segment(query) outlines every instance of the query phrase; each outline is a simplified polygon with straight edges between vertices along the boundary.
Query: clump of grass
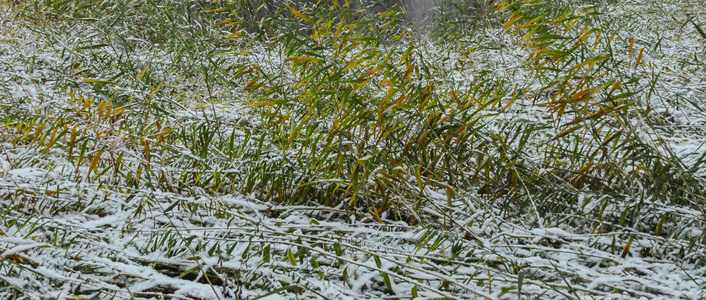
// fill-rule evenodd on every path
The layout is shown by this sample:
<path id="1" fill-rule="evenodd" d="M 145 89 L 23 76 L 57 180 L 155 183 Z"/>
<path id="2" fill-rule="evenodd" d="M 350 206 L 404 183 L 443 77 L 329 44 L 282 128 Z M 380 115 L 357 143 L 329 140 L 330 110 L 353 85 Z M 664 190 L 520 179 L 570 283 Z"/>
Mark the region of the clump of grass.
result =
<path id="1" fill-rule="evenodd" d="M 613 52 L 611 44 L 618 37 L 603 32 L 601 28 L 592 26 L 600 14 L 597 7 L 587 7 L 576 11 L 568 10 L 553 16 L 542 14 L 545 6 L 515 4 L 507 7 L 515 11 L 506 24 L 506 28 L 518 28 L 523 35 L 522 40 L 532 51 L 528 62 L 534 75 L 541 79 L 544 86 L 542 90 L 551 91 L 545 101 L 535 101 L 535 105 L 543 106 L 555 116 L 554 121 L 559 131 L 550 141 L 550 146 L 541 167 L 555 170 L 551 177 L 563 178 L 565 182 L 579 189 L 587 189 L 640 202 L 647 200 L 698 207 L 704 204 L 703 185 L 703 181 L 688 168 L 684 166 L 671 150 L 650 139 L 646 139 L 643 130 L 652 130 L 647 127 L 638 128 L 631 120 L 649 115 L 649 107 L 641 104 L 637 69 L 644 67 L 643 55 L 644 49 L 636 49 L 630 37 L 628 61 Z"/>

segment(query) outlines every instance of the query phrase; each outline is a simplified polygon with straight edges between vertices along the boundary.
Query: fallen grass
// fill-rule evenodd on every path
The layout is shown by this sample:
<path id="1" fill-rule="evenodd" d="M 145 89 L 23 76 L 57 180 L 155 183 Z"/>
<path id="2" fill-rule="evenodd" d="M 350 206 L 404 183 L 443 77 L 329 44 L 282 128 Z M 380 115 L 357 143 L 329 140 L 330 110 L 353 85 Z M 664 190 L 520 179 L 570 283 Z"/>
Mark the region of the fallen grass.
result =
<path id="1" fill-rule="evenodd" d="M 699 149 L 703 114 L 693 93 L 702 91 L 703 51 L 690 46 L 703 42 L 699 23 L 680 9 L 668 13 L 657 3 L 623 5 L 623 15 L 611 13 L 616 4 L 584 5 L 580 2 L 488 2 L 472 10 L 484 18 L 458 19 L 442 11 L 438 21 L 447 25 L 422 34 L 412 31 L 397 8 L 363 7 L 360 14 L 335 1 L 326 2 L 242 1 L 39 1 L 3 4 L 2 68 L 6 83 L 0 96 L 2 191 L 0 293 L 8 297 L 99 298 L 258 298 L 273 294 L 319 298 L 403 296 L 465 298 L 703 297 L 704 154 Z M 631 19 L 630 15 L 647 11 L 672 23 L 670 36 Z M 652 38 L 680 39 L 685 54 L 674 57 L 674 43 Z M 666 273 L 679 273 L 679 278 L 663 284 Z"/>

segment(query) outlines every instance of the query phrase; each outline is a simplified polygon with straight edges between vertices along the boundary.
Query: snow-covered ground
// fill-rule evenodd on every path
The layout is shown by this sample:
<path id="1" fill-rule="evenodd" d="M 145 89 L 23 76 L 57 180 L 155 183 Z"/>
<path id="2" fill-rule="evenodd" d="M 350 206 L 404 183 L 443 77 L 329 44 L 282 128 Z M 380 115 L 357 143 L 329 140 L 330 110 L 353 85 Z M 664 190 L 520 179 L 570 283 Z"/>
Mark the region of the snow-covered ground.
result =
<path id="1" fill-rule="evenodd" d="M 230 78 L 245 65 L 258 65 L 264 74 L 288 74 L 290 70 L 278 44 L 239 49 L 210 49 L 204 60 L 191 60 L 179 50 L 122 32 L 103 32 L 101 21 L 56 20 L 52 27 L 21 14 L 18 7 L 6 2 L 0 3 L 0 283 L 0 298 L 35 299 L 126 299 L 159 298 L 182 299 L 426 299 L 442 297 L 468 299 L 706 299 L 706 241 L 703 205 L 661 201 L 656 197 L 614 198 L 581 192 L 576 205 L 585 215 L 541 215 L 530 203 L 527 216 L 515 214 L 475 190 L 459 191 L 450 200 L 442 189 L 416 190 L 426 199 L 421 224 L 411 224 L 343 206 L 284 205 L 266 201 L 267 195 L 240 193 L 244 161 L 232 160 L 216 146 L 203 151 L 201 130 L 218 121 L 224 142 L 231 136 L 237 145 L 248 137 L 244 128 L 260 124 L 248 93 L 223 85 L 210 86 L 208 76 Z M 624 90 L 635 89 L 639 105 L 651 107 L 647 117 L 634 116 L 626 126 L 658 145 L 659 152 L 680 158 L 685 170 L 702 162 L 705 150 L 706 37 L 701 36 L 695 25 L 706 27 L 703 5 L 685 1 L 611 1 L 599 4 L 600 18 L 612 19 L 602 28 L 604 37 L 616 36 L 612 44 L 613 59 L 633 63 Z M 525 151 L 528 163 L 540 163 L 553 139 L 571 119 L 554 119 L 548 108 L 531 104 L 549 96 L 542 94 L 549 80 L 535 78 L 526 60 L 532 50 L 512 31 L 489 27 L 474 37 L 503 47 L 479 47 L 470 53 L 432 44 L 419 48 L 429 60 L 445 61 L 435 75 L 444 89 L 469 90 L 482 78 L 494 78 L 527 93 L 510 106 L 487 108 L 484 131 L 502 136 L 507 124 L 545 124 Z M 632 205 L 639 200 L 636 226 L 622 226 L 620 220 Z M 218 176 L 229 177 L 233 186 L 208 189 Z M 204 69 L 200 77 L 181 76 L 191 69 Z M 604 219 L 585 222 L 598 209 Z M 121 39 L 132 42 L 131 52 L 122 48 Z M 296 84 L 296 78 L 285 77 L 281 84 Z M 658 233 L 640 227 L 659 226 Z M 564 193 L 555 202 L 568 202 Z M 703 176 L 703 166 L 692 171 Z M 635 63 L 638 51 L 642 63 Z"/>

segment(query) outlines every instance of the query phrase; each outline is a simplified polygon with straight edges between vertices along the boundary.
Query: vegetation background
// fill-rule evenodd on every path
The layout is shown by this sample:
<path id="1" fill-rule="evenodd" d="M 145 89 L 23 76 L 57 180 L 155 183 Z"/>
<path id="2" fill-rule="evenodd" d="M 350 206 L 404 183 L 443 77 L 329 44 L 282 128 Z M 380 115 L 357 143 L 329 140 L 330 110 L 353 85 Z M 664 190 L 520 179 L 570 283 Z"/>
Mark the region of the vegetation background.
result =
<path id="1" fill-rule="evenodd" d="M 279 299 L 439 298 L 446 299 L 703 299 L 706 282 L 704 95 L 706 91 L 704 3 L 690 0 L 640 1 L 519 1 L 463 0 L 441 3 L 420 25 L 416 2 L 368 1 L 359 5 L 343 0 L 134 0 L 0 1 L 0 298 L 23 299 Z"/>

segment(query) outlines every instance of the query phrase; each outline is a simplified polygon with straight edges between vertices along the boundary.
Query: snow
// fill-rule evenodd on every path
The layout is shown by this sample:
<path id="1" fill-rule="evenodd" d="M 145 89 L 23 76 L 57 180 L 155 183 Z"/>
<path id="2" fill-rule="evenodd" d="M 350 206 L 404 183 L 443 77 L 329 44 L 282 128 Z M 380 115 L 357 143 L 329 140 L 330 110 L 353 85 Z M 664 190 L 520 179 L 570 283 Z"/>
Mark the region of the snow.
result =
<path id="1" fill-rule="evenodd" d="M 677 215 L 684 222 L 664 228 L 665 236 L 650 236 L 639 229 L 619 226 L 612 232 L 563 224 L 546 216 L 504 217 L 493 204 L 483 203 L 473 191 L 461 191 L 449 210 L 437 210 L 448 202 L 447 191 L 427 186 L 421 193 L 430 205 L 420 210 L 433 222 L 423 225 L 374 220 L 365 212 L 305 205 L 278 205 L 236 192 L 215 195 L 196 185 L 179 192 L 153 184 L 151 188 L 135 189 L 121 182 L 110 168 L 100 177 L 86 166 L 75 167 L 76 150 L 70 160 L 62 153 L 0 138 L 0 201 L 3 215 L 0 227 L 0 297 L 11 297 L 15 286 L 33 292 L 24 296 L 33 300 L 48 296 L 66 300 L 79 290 L 100 298 L 113 296 L 117 299 L 148 298 L 164 291 L 176 299 L 218 299 L 258 297 L 290 283 L 301 287 L 301 291 L 275 293 L 260 299 L 321 298 L 346 299 L 408 298 L 416 285 L 420 300 L 445 296 L 462 298 L 517 299 L 516 289 L 503 294 L 503 288 L 517 287 L 519 268 L 536 279 L 525 279 L 522 291 L 547 298 L 612 299 L 703 299 L 706 274 L 699 238 L 704 234 L 703 210 L 651 201 L 642 202 L 645 216 Z M 168 174 L 171 185 L 176 186 L 181 175 L 203 171 L 174 161 L 165 149 L 153 149 L 151 163 L 144 163 L 144 147 L 118 122 L 112 123 L 77 112 L 68 92 L 56 89 L 56 80 L 66 80 L 63 51 L 97 39 L 96 28 L 85 24 L 52 35 L 58 44 L 28 29 L 28 20 L 17 20 L 0 24 L 0 76 L 3 80 L 0 109 L 12 109 L 6 103 L 22 103 L 21 111 L 38 116 L 62 115 L 74 122 L 87 138 L 87 154 L 95 155 L 107 144 L 102 160 L 114 159 L 121 153 L 127 164 L 120 172 L 126 174 L 147 167 Z M 662 152 L 674 152 L 688 167 L 706 154 L 704 131 L 706 114 L 687 100 L 700 102 L 706 86 L 706 70 L 679 63 L 690 56 L 702 58 L 703 41 L 693 28 L 664 17 L 660 19 L 635 19 L 632 26 L 650 28 L 633 30 L 637 47 L 651 47 L 658 30 L 665 30 L 659 51 L 646 51 L 643 59 L 651 68 L 635 68 L 635 76 L 640 83 L 649 82 L 652 68 L 663 75 L 654 93 L 640 99 L 653 107 L 652 115 L 629 124 L 651 139 L 663 140 Z M 173 127 L 200 124 L 207 118 L 234 125 L 244 120 L 256 125 L 259 121 L 248 116 L 248 106 L 242 103 L 223 103 L 213 110 L 202 102 L 205 86 L 165 71 L 173 54 L 136 37 L 142 45 L 131 58 L 137 67 L 150 63 L 168 88 L 191 90 L 186 100 L 155 94 L 154 103 L 173 103 L 177 109 L 161 121 Z M 473 69 L 448 74 L 445 80 L 462 89 L 477 84 L 482 70 L 491 70 L 491 76 L 517 83 L 534 95 L 542 93 L 543 84 L 530 81 L 523 61 L 529 53 L 503 31 L 494 29 L 478 33 L 495 39 L 511 48 L 482 51 L 466 61 Z M 488 132 L 501 132 L 504 122 L 521 119 L 544 124 L 546 111 L 529 105 L 528 99 L 521 99 L 505 112 L 488 112 Z M 605 199 L 604 220 L 616 220 L 628 206 L 606 198 L 596 199 L 580 193 L 576 205 L 584 212 L 599 210 Z M 223 56 L 229 64 L 257 61 L 266 72 L 275 73 L 286 64 L 279 56 L 259 49 L 246 57 Z M 641 2 L 631 2 L 606 10 L 607 17 L 624 18 L 647 9 Z M 146 86 L 114 87 L 118 93 L 142 99 L 151 92 Z M 240 174 L 240 162 L 232 161 L 225 165 L 212 165 L 223 174 Z M 430 44 L 426 57 L 453 57 L 448 62 L 466 60 L 455 53 L 440 53 Z M 99 102 L 106 99 L 84 83 L 75 90 Z M 199 156 L 194 150 L 175 143 L 172 150 L 191 158 Z M 20 134 L 11 126 L 0 126 L 0 136 Z M 680 12 L 689 8 L 682 2 L 661 9 Z M 669 121 L 655 127 L 646 124 L 669 114 Z M 443 230 L 439 224 L 447 218 L 460 221 Z M 242 96 L 220 87 L 213 95 Z M 631 237 L 635 239 L 626 258 L 620 255 Z M 73 51 L 77 61 L 92 61 L 88 55 Z M 381 274 L 389 274 L 392 291 L 387 291 Z M 248 134 L 234 126 L 235 139 L 244 139 Z M 530 225 L 533 219 L 546 219 L 550 225 Z M 679 136 L 669 136 L 668 128 L 682 128 Z M 221 284 L 210 284 L 204 279 L 204 272 Z M 116 57 L 112 50 L 101 48 L 99 53 Z M 154 126 L 155 120 L 147 118 L 142 127 Z M 272 253 L 267 261 L 263 254 L 266 245 Z M 417 186 L 415 176 L 408 176 L 410 185 Z M 628 62 L 630 55 L 623 52 L 617 54 Z M 464 246 L 457 254 L 453 249 L 458 243 Z M 659 28 L 648 27 L 653 22 L 665 25 Z M 694 174 L 706 174 L 703 165 Z M 65 150 L 68 140 L 57 141 Z M 115 134 L 109 138 L 100 135 L 110 131 Z M 403 167 L 396 168 L 402 173 L 412 174 Z M 1 12 L 9 17 L 6 3 Z M 551 126 L 544 133 L 554 136 Z M 287 255 L 295 255 L 293 264 Z"/>

